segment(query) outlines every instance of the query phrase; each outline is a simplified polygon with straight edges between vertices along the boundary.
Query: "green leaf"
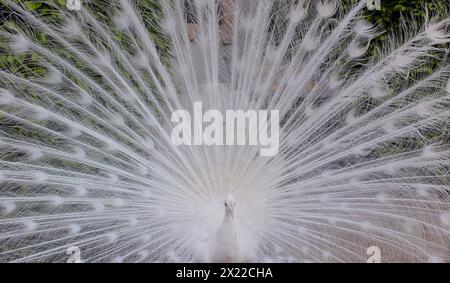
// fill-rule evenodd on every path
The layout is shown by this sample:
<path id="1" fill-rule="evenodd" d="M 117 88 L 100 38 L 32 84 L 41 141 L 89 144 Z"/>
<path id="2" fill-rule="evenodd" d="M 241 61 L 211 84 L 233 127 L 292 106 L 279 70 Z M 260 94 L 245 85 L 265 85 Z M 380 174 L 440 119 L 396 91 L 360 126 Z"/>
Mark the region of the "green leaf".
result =
<path id="1" fill-rule="evenodd" d="M 38 55 L 35 53 L 34 52 L 31 56 L 31 59 L 34 61 L 38 61 L 40 59 L 39 55 Z"/>
<path id="2" fill-rule="evenodd" d="M 403 11 L 407 10 L 407 9 L 404 5 L 400 4 L 397 4 L 396 6 L 395 4 L 394 11 Z"/>
<path id="3" fill-rule="evenodd" d="M 33 1 L 26 1 L 24 4 L 27 9 L 33 11 L 42 6 L 42 3 Z"/>
<path id="4" fill-rule="evenodd" d="M 42 43 L 46 43 L 47 41 L 45 33 L 41 32 L 39 32 L 37 36 L 38 40 Z"/>

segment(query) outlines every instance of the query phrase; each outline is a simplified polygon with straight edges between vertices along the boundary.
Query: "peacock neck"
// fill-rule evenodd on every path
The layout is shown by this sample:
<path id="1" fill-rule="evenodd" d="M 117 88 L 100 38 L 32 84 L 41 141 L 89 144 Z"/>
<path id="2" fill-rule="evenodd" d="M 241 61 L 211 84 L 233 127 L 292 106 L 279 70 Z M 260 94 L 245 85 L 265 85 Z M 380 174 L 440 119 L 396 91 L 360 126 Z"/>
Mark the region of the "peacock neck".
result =
<path id="1" fill-rule="evenodd" d="M 225 215 L 223 221 L 225 223 L 231 223 L 233 222 L 233 218 L 231 217 L 230 212 L 229 214 L 226 210 L 225 213 Z"/>

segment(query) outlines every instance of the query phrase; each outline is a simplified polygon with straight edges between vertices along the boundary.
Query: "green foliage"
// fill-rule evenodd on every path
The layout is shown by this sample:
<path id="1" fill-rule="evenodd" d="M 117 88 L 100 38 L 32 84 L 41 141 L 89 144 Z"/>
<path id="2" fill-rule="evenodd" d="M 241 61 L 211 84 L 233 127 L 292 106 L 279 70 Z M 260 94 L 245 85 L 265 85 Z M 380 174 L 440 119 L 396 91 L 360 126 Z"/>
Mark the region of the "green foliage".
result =
<path id="1" fill-rule="evenodd" d="M 24 5 L 25 5 L 26 8 L 32 11 L 36 10 L 43 5 L 42 4 L 42 3 L 34 1 L 25 1 Z"/>
<path id="2" fill-rule="evenodd" d="M 389 31 L 394 31 L 399 29 L 402 17 L 408 18 L 413 17 L 419 21 L 424 22 L 427 16 L 427 10 L 430 16 L 431 15 L 443 16 L 446 11 L 446 6 L 448 6 L 448 1 L 424 0 L 381 0 L 381 11 L 375 11 L 368 13 L 367 18 L 370 22 L 376 23 Z"/>
<path id="3" fill-rule="evenodd" d="M 448 13 L 448 9 L 450 1 L 444 0 L 381 0 L 381 11 L 371 11 L 367 10 L 366 15 L 367 20 L 379 26 L 383 29 L 384 33 L 378 36 L 373 42 L 378 46 L 383 46 L 385 41 L 386 42 L 390 40 L 389 36 L 393 34 L 397 34 L 405 28 L 401 26 L 406 24 L 406 28 L 415 28 L 415 26 L 425 23 L 429 18 L 436 17 L 445 17 Z M 436 59 L 428 65 L 422 67 L 415 71 L 430 74 L 438 67 L 440 60 Z M 373 56 L 377 56 L 376 50 L 372 47 L 368 52 Z M 408 23 L 417 23 L 409 27 Z"/>

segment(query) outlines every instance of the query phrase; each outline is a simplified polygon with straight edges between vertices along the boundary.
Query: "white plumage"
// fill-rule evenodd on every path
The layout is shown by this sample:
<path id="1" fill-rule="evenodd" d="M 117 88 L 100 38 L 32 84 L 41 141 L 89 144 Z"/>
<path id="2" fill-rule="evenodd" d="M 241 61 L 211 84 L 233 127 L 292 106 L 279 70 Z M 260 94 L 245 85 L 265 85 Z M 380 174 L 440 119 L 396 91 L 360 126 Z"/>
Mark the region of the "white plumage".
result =
<path id="1" fill-rule="evenodd" d="M 430 16 L 424 24 L 411 20 L 379 44 L 375 39 L 384 29 L 365 20 L 367 1 L 307 0 L 233 0 L 234 6 L 218 13 L 220 1 L 193 0 L 196 37 L 190 42 L 184 0 L 106 0 L 84 1 L 80 11 L 73 11 L 53 0 L 39 2 L 2 0 L 0 23 L 0 262 L 67 262 L 69 248 L 78 246 L 82 262 L 367 262 L 367 248 L 374 246 L 381 248 L 383 261 L 409 262 L 450 261 L 450 199 L 448 191 L 450 186 L 450 62 L 448 58 L 449 28 L 448 1 L 435 1 L 443 6 L 443 16 Z M 260 157 L 260 146 L 177 146 L 171 141 L 172 115 L 179 108 L 192 114 L 195 101 L 203 102 L 204 110 L 278 110 L 280 114 L 279 152 L 273 157 Z M 224 216 L 223 197 L 231 193 L 239 201 L 235 218 L 233 198 L 228 198 Z M 224 13 L 232 16 L 231 24 L 224 27 Z M 41 5 L 35 12 L 29 8 Z"/>

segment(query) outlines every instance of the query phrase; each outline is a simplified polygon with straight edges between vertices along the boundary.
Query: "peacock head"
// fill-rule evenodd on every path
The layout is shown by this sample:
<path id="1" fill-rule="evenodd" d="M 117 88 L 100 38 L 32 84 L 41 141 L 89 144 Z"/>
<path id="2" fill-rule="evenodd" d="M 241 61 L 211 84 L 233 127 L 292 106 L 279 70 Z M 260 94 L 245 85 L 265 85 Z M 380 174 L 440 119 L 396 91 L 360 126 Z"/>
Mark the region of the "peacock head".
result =
<path id="1" fill-rule="evenodd" d="M 234 215 L 236 203 L 232 195 L 228 195 L 228 196 L 224 202 L 225 209 L 226 215 L 231 216 L 231 218 L 234 218 Z"/>

